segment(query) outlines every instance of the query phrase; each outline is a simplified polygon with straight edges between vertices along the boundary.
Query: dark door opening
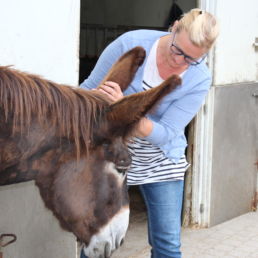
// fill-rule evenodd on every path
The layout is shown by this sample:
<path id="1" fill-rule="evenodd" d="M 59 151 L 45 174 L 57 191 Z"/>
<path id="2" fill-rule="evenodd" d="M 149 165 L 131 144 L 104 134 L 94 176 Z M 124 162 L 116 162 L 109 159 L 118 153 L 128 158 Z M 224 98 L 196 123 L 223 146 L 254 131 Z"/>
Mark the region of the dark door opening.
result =
<path id="1" fill-rule="evenodd" d="M 81 3 L 81 17 L 80 40 L 80 58 L 79 79 L 79 83 L 81 83 L 89 76 L 97 61 L 100 55 L 106 46 L 119 36 L 124 33 L 131 30 L 142 29 L 168 30 L 168 25 L 178 18 L 181 14 L 180 10 L 185 12 L 197 6 L 196 0 L 179 0 L 177 1 L 165 0 L 158 4 L 155 0 L 148 0 L 140 1 L 134 0 L 121 3 L 119 0 L 110 1 L 104 0 L 83 0 Z M 133 215 L 145 212 L 145 206 L 137 185 L 129 188 L 129 193 L 131 201 L 131 214 Z M 189 211 L 189 201 L 185 210 Z M 186 135 L 188 135 L 188 126 L 186 130 Z M 181 10 L 175 8 L 175 4 Z M 145 15 L 142 14 L 142 10 L 144 10 Z"/>

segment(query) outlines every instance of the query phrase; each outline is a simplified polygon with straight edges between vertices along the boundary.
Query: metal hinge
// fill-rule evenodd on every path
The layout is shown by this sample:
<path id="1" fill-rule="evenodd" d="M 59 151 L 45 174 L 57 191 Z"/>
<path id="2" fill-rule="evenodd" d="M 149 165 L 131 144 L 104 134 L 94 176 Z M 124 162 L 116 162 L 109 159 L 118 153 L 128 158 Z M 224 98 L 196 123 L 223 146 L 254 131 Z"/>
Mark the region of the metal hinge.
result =
<path id="1" fill-rule="evenodd" d="M 203 213 L 204 211 L 204 204 L 200 204 L 200 213 Z"/>
<path id="2" fill-rule="evenodd" d="M 207 104 L 204 104 L 203 107 L 203 112 L 205 116 L 207 113 Z"/>
<path id="3" fill-rule="evenodd" d="M 254 47 L 258 47 L 258 37 L 256 37 L 255 40 L 254 45 L 253 43 Z"/>
<path id="4" fill-rule="evenodd" d="M 253 93 L 252 94 L 253 97 L 258 97 L 258 92 L 255 92 Z"/>

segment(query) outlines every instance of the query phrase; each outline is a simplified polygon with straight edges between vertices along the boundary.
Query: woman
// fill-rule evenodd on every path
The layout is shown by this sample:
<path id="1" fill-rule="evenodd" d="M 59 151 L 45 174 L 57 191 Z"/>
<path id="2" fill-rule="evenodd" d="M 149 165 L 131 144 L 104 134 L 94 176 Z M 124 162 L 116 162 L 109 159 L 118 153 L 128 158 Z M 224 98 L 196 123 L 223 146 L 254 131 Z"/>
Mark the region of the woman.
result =
<path id="1" fill-rule="evenodd" d="M 114 82 L 106 82 L 98 89 L 108 96 L 111 100 L 116 101 L 126 95 L 149 89 L 158 85 L 172 74 L 179 74 L 182 78 L 182 85 L 163 99 L 154 113 L 150 114 L 141 120 L 136 132 L 137 137 L 129 147 L 132 154 L 132 165 L 128 173 L 128 185 L 139 185 L 142 194 L 147 208 L 148 218 L 148 234 L 149 242 L 152 248 L 152 258 L 181 257 L 180 244 L 181 216 L 183 193 L 184 174 L 188 166 L 185 156 L 186 141 L 184 130 L 187 125 L 197 113 L 211 85 L 211 75 L 204 61 L 207 53 L 213 45 L 218 34 L 218 26 L 215 18 L 211 14 L 199 9 L 193 9 L 184 15 L 180 20 L 175 22 L 170 32 L 165 32 L 149 30 L 138 30 L 125 33 L 109 45 L 103 52 L 90 76 L 80 86 L 89 89 L 95 88 L 101 81 L 114 62 L 124 53 L 135 46 L 142 46 L 146 51 L 146 59 L 143 65 L 138 70 L 134 79 L 126 91 L 122 93 L 118 84 Z"/>

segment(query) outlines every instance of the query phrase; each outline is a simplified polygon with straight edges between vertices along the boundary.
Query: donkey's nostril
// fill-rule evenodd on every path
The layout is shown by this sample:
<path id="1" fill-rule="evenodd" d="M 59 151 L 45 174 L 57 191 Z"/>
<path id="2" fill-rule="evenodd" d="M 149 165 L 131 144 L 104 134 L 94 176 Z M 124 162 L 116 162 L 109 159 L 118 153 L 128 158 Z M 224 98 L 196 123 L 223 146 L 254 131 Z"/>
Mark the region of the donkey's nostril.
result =
<path id="1" fill-rule="evenodd" d="M 124 238 L 122 238 L 120 242 L 120 245 L 121 247 L 124 242 Z"/>
<path id="2" fill-rule="evenodd" d="M 124 238 L 119 239 L 121 238 L 117 238 L 115 244 L 116 249 L 117 249 L 123 244 L 124 240 Z"/>
<path id="3" fill-rule="evenodd" d="M 107 242 L 105 246 L 104 255 L 105 258 L 107 258 L 111 256 L 111 253 L 112 249 L 110 243 Z"/>

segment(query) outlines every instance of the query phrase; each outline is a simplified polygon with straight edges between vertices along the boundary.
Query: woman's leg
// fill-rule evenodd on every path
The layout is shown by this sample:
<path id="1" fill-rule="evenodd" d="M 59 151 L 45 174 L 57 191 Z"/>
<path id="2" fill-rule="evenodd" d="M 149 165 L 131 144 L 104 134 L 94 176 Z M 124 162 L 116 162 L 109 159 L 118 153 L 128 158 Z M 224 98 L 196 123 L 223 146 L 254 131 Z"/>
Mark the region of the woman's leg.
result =
<path id="1" fill-rule="evenodd" d="M 147 207 L 148 217 L 148 228 L 149 242 L 152 247 L 152 258 L 164 258 L 171 257 L 176 258 L 181 257 L 181 253 L 180 248 L 181 244 L 180 240 L 181 226 L 181 215 L 183 195 L 183 191 L 184 181 L 180 180 L 174 181 L 152 183 L 139 186 L 141 191 Z"/>
<path id="2" fill-rule="evenodd" d="M 83 248 L 81 251 L 80 258 L 87 258 L 84 253 L 83 250 Z"/>

